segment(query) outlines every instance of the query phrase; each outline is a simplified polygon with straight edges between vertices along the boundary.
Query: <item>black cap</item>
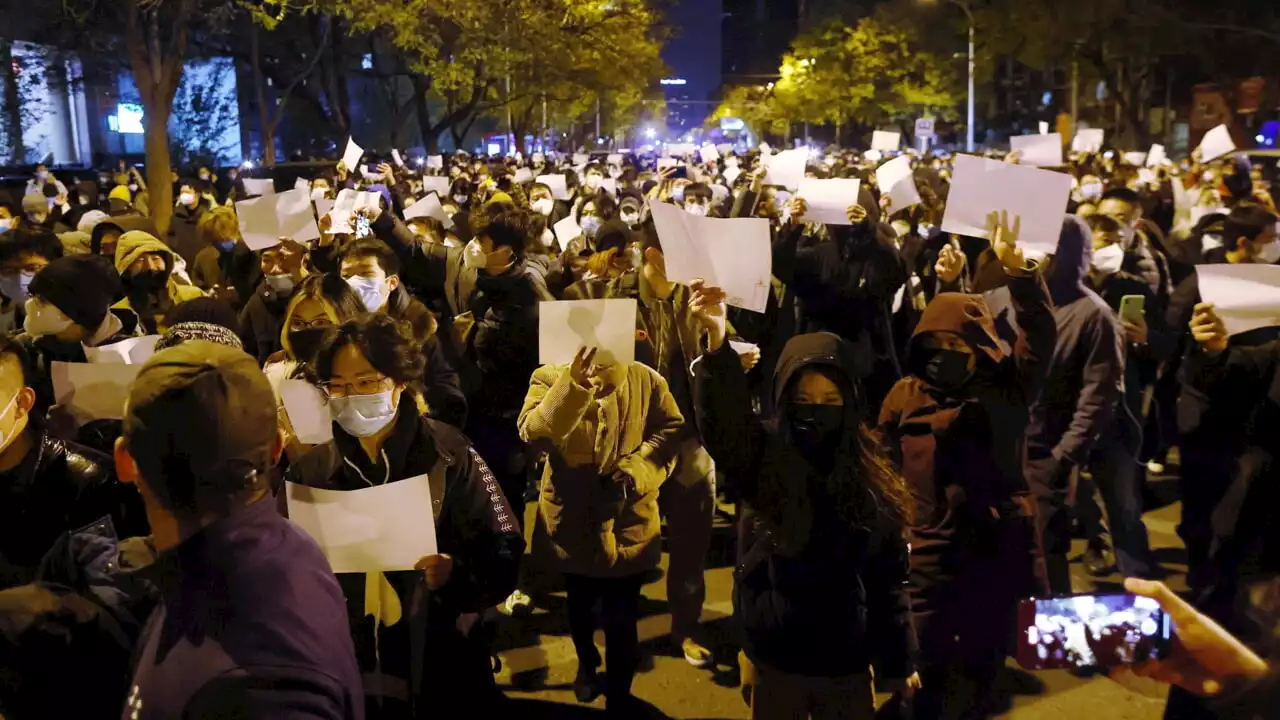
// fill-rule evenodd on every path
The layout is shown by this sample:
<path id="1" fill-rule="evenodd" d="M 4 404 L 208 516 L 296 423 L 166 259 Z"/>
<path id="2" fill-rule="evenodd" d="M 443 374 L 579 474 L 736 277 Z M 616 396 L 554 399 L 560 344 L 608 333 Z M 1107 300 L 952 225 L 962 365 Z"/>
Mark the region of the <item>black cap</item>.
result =
<path id="1" fill-rule="evenodd" d="M 120 277 L 108 263 L 95 256 L 78 255 L 59 258 L 50 263 L 32 279 L 29 289 L 30 295 L 41 298 L 58 309 L 78 325 L 92 333 L 100 327 L 116 297 L 122 293 Z"/>

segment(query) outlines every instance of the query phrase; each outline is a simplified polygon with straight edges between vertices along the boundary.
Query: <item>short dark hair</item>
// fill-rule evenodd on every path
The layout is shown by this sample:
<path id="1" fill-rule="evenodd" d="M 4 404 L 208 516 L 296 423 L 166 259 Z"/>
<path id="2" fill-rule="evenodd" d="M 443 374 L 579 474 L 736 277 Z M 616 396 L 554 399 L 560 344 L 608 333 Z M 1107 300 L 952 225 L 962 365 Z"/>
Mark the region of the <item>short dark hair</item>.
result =
<path id="1" fill-rule="evenodd" d="M 6 336 L 0 336 L 0 364 L 8 356 L 12 356 L 18 364 L 21 372 L 22 387 L 34 387 L 35 379 L 33 375 L 30 355 L 25 345 L 14 337 Z"/>
<path id="2" fill-rule="evenodd" d="M 582 210 L 589 202 L 595 209 L 595 214 L 604 222 L 618 218 L 618 203 L 606 192 L 602 191 L 584 198 L 575 211 L 575 221 L 581 223 Z"/>
<path id="3" fill-rule="evenodd" d="M 1117 200 L 1135 206 L 1139 205 L 1141 201 L 1140 195 L 1135 191 L 1126 187 L 1115 187 L 1105 192 L 1102 196 L 1100 201 L 1111 200 Z"/>
<path id="4" fill-rule="evenodd" d="M 684 190 L 684 197 L 686 201 L 691 198 L 700 198 L 710 203 L 713 198 L 713 193 L 710 187 L 704 183 L 698 182 L 688 185 Z"/>
<path id="5" fill-rule="evenodd" d="M 331 380 L 333 375 L 333 361 L 339 351 L 348 346 L 355 346 L 376 370 L 401 385 L 411 385 L 420 381 L 425 373 L 425 358 L 420 345 L 406 326 L 383 313 L 364 313 L 328 330 L 314 359 L 313 366 L 316 378 L 323 383 Z"/>
<path id="6" fill-rule="evenodd" d="M 503 204 L 498 204 L 485 208 L 485 214 L 479 216 L 479 222 L 474 225 L 474 237 L 488 237 L 493 244 L 493 248 L 509 247 L 518 259 L 523 260 L 528 233 L 528 219 L 526 214 Z"/>
<path id="7" fill-rule="evenodd" d="M 598 162 L 589 162 L 584 168 L 583 173 L 584 177 L 587 173 L 594 172 L 604 175 L 605 173 L 604 167 Z"/>
<path id="8" fill-rule="evenodd" d="M 475 190 L 474 185 L 471 180 L 460 177 L 452 182 L 450 186 L 450 196 L 464 194 L 469 196 L 473 194 Z"/>
<path id="9" fill-rule="evenodd" d="M 1236 206 L 1227 217 L 1224 230 L 1224 239 L 1227 249 L 1235 250 L 1239 239 L 1244 238 L 1250 241 L 1259 236 L 1267 227 L 1276 225 L 1277 216 L 1264 206 L 1256 203 L 1244 202 Z"/>
<path id="10" fill-rule="evenodd" d="M 26 253 L 31 253 L 52 261 L 62 257 L 64 253 L 63 245 L 56 235 L 44 228 L 33 228 L 25 226 L 21 226 L 15 230 L 9 232 L 0 244 L 0 265 L 6 264 Z"/>
<path id="11" fill-rule="evenodd" d="M 382 270 L 388 275 L 398 275 L 400 271 L 400 265 L 399 258 L 392 249 L 383 242 L 375 238 L 364 238 L 349 243 L 343 250 L 339 258 L 339 268 L 345 261 L 371 257 L 375 258 Z"/>

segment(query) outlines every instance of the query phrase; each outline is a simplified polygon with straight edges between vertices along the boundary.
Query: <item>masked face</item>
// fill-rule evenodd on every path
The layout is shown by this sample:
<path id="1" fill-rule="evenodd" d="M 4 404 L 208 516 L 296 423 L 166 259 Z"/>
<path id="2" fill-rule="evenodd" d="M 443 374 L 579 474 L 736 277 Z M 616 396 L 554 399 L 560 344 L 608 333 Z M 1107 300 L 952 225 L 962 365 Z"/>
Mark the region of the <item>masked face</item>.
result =
<path id="1" fill-rule="evenodd" d="M 598 173 L 588 173 L 585 177 L 585 186 L 592 191 L 597 190 L 602 186 L 603 176 Z"/>
<path id="2" fill-rule="evenodd" d="M 583 231 L 584 236 L 590 239 L 595 238 L 602 224 L 599 217 L 592 215 L 583 215 L 581 218 L 580 226 Z"/>
<path id="3" fill-rule="evenodd" d="M 265 275 L 264 279 L 268 286 L 279 296 L 287 296 L 291 293 L 295 286 L 295 282 L 293 276 L 287 273 L 282 274 L 275 274 Z"/>
<path id="4" fill-rule="evenodd" d="M 818 465 L 829 464 L 838 449 L 844 428 L 845 407 L 843 395 L 836 383 L 825 373 L 814 370 L 805 370 L 797 379 L 789 401 L 784 407 L 784 413 L 790 429 L 791 438 L 804 456 Z"/>
<path id="5" fill-rule="evenodd" d="M 24 323 L 24 331 L 33 337 L 55 336 L 71 328 L 75 323 L 60 310 L 60 309 L 37 298 L 31 298 L 26 301 L 25 306 L 26 317 Z"/>
<path id="6" fill-rule="evenodd" d="M 1093 251 L 1092 266 L 1098 272 L 1105 275 L 1112 275 L 1120 271 L 1124 260 L 1124 250 L 1119 244 L 1111 244 Z"/>
<path id="7" fill-rule="evenodd" d="M 211 177 L 209 171 L 201 171 L 199 174 L 199 178 L 203 181 L 209 181 Z"/>
<path id="8" fill-rule="evenodd" d="M 531 207 L 534 212 L 547 218 L 552 212 L 554 208 L 554 200 L 550 198 L 540 198 L 532 203 Z"/>
<path id="9" fill-rule="evenodd" d="M 358 349 L 353 346 L 345 346 L 334 355 L 332 366 L 333 374 L 326 386 L 331 417 L 349 435 L 355 437 L 370 437 L 382 431 L 395 420 L 400 391 L 390 379 L 373 367 Z"/>
<path id="10" fill-rule="evenodd" d="M 639 224 L 640 220 L 640 213 L 638 209 L 628 207 L 622 209 L 620 212 L 620 220 L 629 227 L 633 227 Z"/>
<path id="11" fill-rule="evenodd" d="M 709 212 L 709 205 L 700 201 L 690 201 L 685 204 L 685 209 L 689 214 L 700 217 L 706 217 Z"/>
<path id="12" fill-rule="evenodd" d="M 169 270 L 148 268 L 131 275 L 128 279 L 128 285 L 131 291 L 137 293 L 145 293 L 153 295 L 157 295 L 166 288 L 169 276 Z"/>
<path id="13" fill-rule="evenodd" d="M 950 335 L 942 335 L 930 338 L 926 346 L 933 346 L 924 370 L 924 380 L 934 387 L 946 391 L 955 391 L 964 387 L 972 377 L 975 371 L 975 359 L 973 353 L 963 341 Z"/>
<path id="14" fill-rule="evenodd" d="M 6 297 L 16 302 L 25 303 L 29 297 L 28 288 L 35 275 L 33 272 L 22 271 L 11 275 L 0 275 L 0 292 Z"/>
<path id="15" fill-rule="evenodd" d="M 469 199 L 469 195 L 460 193 L 452 195 L 454 201 L 460 206 L 465 205 Z"/>
<path id="16" fill-rule="evenodd" d="M 379 312 L 386 303 L 390 293 L 387 281 L 381 279 L 357 276 L 353 276 L 345 280 L 351 289 L 360 297 L 366 309 L 371 312 Z"/>

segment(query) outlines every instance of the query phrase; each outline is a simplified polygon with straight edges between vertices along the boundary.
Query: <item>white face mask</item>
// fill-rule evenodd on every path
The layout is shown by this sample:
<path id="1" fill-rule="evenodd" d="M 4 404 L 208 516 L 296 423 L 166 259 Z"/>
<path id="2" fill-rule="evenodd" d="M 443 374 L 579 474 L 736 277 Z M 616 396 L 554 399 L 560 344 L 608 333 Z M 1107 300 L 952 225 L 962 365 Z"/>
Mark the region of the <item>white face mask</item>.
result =
<path id="1" fill-rule="evenodd" d="M 17 435 L 17 421 L 15 417 L 14 424 L 8 433 L 0 431 L 0 450 L 5 449 L 13 440 Z M 3 417 L 13 407 L 21 393 L 21 389 L 0 412 L 0 417 Z"/>
<path id="2" fill-rule="evenodd" d="M 369 312 L 378 312 L 386 304 L 389 293 L 386 281 L 380 281 L 376 279 L 354 276 L 345 281 L 360 298 Z"/>
<path id="3" fill-rule="evenodd" d="M 190 206 L 195 200 L 195 195 L 191 193 L 183 193 L 179 195 L 178 202 L 179 206 Z"/>
<path id="4" fill-rule="evenodd" d="M 311 201 L 316 202 L 325 199 L 327 192 L 327 188 L 321 187 L 312 189 L 311 194 Z"/>
<path id="5" fill-rule="evenodd" d="M 625 211 L 620 214 L 620 220 L 629 226 L 633 226 L 639 223 L 639 212 L 634 212 Z"/>
<path id="6" fill-rule="evenodd" d="M 592 174 L 586 177 L 585 182 L 586 185 L 589 189 L 596 190 L 600 188 L 602 184 L 602 176 Z"/>
<path id="7" fill-rule="evenodd" d="M 1280 260 L 1280 240 L 1274 240 L 1262 246 L 1255 251 L 1254 262 L 1258 264 L 1273 264 Z"/>
<path id="8" fill-rule="evenodd" d="M 1116 243 L 1094 251 L 1092 261 L 1093 268 L 1100 273 L 1107 275 L 1112 275 L 1120 271 L 1126 254 L 1120 244 Z"/>
<path id="9" fill-rule="evenodd" d="M 690 204 L 685 207 L 686 212 L 692 215 L 702 217 L 707 217 L 709 210 L 709 206 L 704 204 Z"/>
<path id="10" fill-rule="evenodd" d="M 198 175 L 202 181 L 208 181 L 210 178 L 210 174 L 207 172 L 202 172 Z"/>
<path id="11" fill-rule="evenodd" d="M 73 326 L 74 322 L 55 306 L 34 298 L 26 300 L 25 307 L 26 316 L 24 323 L 24 329 L 27 334 L 33 337 L 39 337 L 58 334 Z"/>
<path id="12" fill-rule="evenodd" d="M 1091 199 L 1100 198 L 1103 193 L 1103 185 L 1096 183 L 1082 184 L 1079 189 L 1081 197 L 1087 199 Z"/>
<path id="13" fill-rule="evenodd" d="M 533 211 L 545 217 L 550 215 L 554 208 L 554 200 L 550 198 L 542 198 L 533 202 L 531 206 Z"/>
<path id="14" fill-rule="evenodd" d="M 345 432 L 354 437 L 371 437 L 384 429 L 395 419 L 396 409 L 393 404 L 394 389 L 371 395 L 358 395 L 328 399 L 331 417 Z"/>
<path id="15" fill-rule="evenodd" d="M 453 197 L 454 201 L 460 205 L 462 205 L 466 203 L 469 197 L 468 195 L 462 194 L 454 194 Z"/>
<path id="16" fill-rule="evenodd" d="M 128 189 L 132 192 L 136 193 L 138 189 L 138 185 L 136 184 L 129 184 Z"/>

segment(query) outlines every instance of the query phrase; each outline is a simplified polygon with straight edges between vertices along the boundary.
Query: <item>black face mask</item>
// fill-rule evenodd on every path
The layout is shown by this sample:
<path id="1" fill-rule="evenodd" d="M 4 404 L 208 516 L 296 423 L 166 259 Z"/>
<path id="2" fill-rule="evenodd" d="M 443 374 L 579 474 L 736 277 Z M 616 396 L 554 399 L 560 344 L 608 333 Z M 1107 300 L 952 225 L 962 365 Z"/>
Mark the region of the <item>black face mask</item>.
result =
<path id="1" fill-rule="evenodd" d="M 321 347 L 327 327 L 318 327 L 299 330 L 291 330 L 287 336 L 295 359 L 301 362 L 309 362 L 315 355 Z"/>
<path id="2" fill-rule="evenodd" d="M 140 293 L 157 294 L 164 290 L 168 282 L 169 274 L 168 270 L 158 270 L 148 269 L 137 273 L 129 278 L 128 284 L 132 292 L 136 294 Z"/>
<path id="3" fill-rule="evenodd" d="M 934 351 L 925 368 L 925 379 L 932 385 L 943 390 L 958 390 L 968 383 L 974 372 L 968 367 L 971 355 L 959 351 L 942 349 Z"/>
<path id="4" fill-rule="evenodd" d="M 844 424 L 845 407 L 841 405 L 830 405 L 795 403 L 788 403 L 785 409 L 786 417 L 790 425 L 792 439 L 800 451 L 812 460 L 829 461 L 838 448 Z"/>

